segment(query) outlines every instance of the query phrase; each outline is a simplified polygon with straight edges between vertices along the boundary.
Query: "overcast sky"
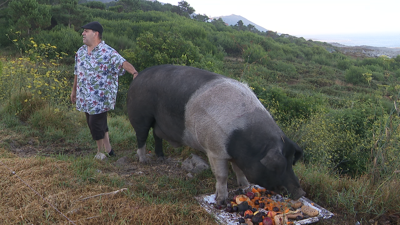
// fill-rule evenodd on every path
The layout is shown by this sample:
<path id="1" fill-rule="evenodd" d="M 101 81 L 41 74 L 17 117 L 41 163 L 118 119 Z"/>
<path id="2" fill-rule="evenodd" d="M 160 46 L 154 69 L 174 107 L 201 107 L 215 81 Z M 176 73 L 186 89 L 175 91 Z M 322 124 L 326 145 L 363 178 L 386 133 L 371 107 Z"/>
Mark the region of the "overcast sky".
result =
<path id="1" fill-rule="evenodd" d="M 240 1 L 236 0 L 185 0 L 197 11 L 194 13 L 205 14 L 210 17 L 222 16 L 234 14 L 242 16 L 258 25 L 270 30 L 297 36 L 319 34 L 380 33 L 400 33 L 399 16 L 400 18 L 400 0 L 244 0 Z M 180 0 L 157 0 L 161 2 L 177 5 Z"/>

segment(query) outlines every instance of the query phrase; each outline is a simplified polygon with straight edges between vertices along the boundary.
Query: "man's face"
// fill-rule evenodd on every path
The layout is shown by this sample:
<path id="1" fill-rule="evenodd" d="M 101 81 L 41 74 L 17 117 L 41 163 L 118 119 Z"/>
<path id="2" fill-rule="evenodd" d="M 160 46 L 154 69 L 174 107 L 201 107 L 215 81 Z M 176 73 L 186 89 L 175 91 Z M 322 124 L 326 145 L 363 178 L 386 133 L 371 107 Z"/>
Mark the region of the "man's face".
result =
<path id="1" fill-rule="evenodd" d="M 95 41 L 96 33 L 97 32 L 90 29 L 84 29 L 82 33 L 83 39 L 83 43 L 89 46 L 90 45 L 94 43 Z"/>

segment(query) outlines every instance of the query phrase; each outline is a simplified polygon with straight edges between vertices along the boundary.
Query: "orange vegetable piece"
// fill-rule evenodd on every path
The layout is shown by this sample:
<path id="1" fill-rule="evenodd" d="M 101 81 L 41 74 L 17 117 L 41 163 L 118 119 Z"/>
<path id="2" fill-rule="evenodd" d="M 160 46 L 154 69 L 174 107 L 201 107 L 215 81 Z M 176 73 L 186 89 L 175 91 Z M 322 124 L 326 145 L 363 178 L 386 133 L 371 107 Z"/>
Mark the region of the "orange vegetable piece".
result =
<path id="1" fill-rule="evenodd" d="M 286 214 L 291 210 L 288 208 L 286 208 L 284 211 L 285 215 Z"/>
<path id="2" fill-rule="evenodd" d="M 247 210 L 244 212 L 244 216 L 249 215 L 253 215 L 253 212 L 251 210 Z"/>
<path id="3" fill-rule="evenodd" d="M 254 193 L 258 193 L 259 192 L 254 186 L 252 189 L 253 194 Z"/>
<path id="4" fill-rule="evenodd" d="M 268 217 L 272 218 L 272 219 L 276 216 L 277 212 L 271 211 L 268 212 Z"/>

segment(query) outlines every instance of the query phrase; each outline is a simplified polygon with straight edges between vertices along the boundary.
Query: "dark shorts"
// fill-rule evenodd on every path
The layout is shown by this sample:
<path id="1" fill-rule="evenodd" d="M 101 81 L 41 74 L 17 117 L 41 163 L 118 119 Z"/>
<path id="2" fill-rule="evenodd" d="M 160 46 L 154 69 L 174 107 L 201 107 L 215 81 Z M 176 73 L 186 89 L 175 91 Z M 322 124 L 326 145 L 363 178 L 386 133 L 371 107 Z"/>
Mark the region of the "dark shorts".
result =
<path id="1" fill-rule="evenodd" d="M 94 140 L 100 140 L 104 138 L 106 132 L 108 132 L 107 117 L 107 112 L 106 112 L 98 114 L 90 115 L 88 113 L 84 113 L 86 114 L 87 125 L 88 124 L 91 134 Z"/>

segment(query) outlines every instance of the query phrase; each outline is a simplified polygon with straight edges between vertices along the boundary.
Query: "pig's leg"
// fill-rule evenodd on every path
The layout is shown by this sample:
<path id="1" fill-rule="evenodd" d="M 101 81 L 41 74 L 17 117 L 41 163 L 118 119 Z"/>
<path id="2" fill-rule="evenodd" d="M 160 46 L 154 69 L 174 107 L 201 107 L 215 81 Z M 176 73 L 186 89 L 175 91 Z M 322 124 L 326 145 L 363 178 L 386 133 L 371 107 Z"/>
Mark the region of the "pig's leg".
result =
<path id="1" fill-rule="evenodd" d="M 143 122 L 139 125 L 141 126 L 134 126 L 136 132 L 138 149 L 137 152 L 139 158 L 139 162 L 144 163 L 148 161 L 147 157 L 146 156 L 146 142 L 151 125 L 151 121 L 149 119 L 146 123 L 146 121 L 141 121 Z"/>
<path id="2" fill-rule="evenodd" d="M 237 182 L 239 187 L 244 188 L 249 186 L 249 183 L 242 170 L 233 162 L 231 162 L 231 164 L 232 168 L 235 173 L 237 178 Z"/>
<path id="3" fill-rule="evenodd" d="M 216 201 L 217 205 L 226 205 L 228 197 L 227 183 L 228 173 L 228 161 L 225 159 L 220 159 L 212 157 L 208 157 L 210 162 L 211 168 L 216 179 Z"/>
<path id="4" fill-rule="evenodd" d="M 156 135 L 155 129 L 153 127 L 153 135 L 155 142 L 155 153 L 158 158 L 162 159 L 164 158 L 162 142 L 162 139 Z"/>

